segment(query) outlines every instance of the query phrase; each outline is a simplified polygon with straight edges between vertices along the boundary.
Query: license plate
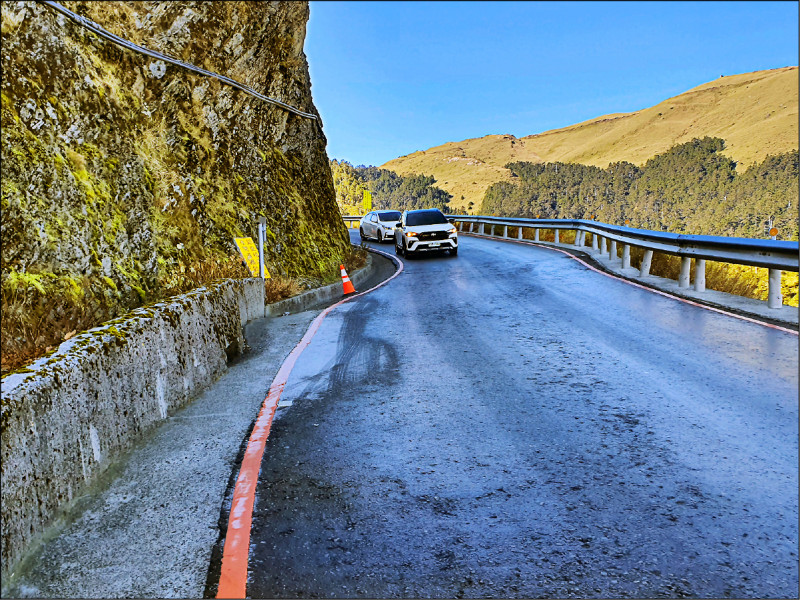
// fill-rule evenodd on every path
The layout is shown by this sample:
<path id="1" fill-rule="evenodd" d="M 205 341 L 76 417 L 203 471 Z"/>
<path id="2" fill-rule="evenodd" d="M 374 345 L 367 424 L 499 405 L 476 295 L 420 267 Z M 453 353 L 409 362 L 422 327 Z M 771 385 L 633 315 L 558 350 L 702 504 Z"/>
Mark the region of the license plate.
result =
<path id="1" fill-rule="evenodd" d="M 439 247 L 440 245 L 440 243 L 438 242 L 433 242 L 429 244 L 429 247 Z"/>

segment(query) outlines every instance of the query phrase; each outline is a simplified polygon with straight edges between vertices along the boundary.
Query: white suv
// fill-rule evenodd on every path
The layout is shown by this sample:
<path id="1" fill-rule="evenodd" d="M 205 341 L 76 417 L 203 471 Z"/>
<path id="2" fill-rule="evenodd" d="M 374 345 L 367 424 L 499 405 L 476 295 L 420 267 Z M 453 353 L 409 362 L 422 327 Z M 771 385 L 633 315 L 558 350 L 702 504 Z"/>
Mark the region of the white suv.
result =
<path id="1" fill-rule="evenodd" d="M 363 216 L 359 225 L 360 236 L 362 241 L 368 238 L 375 238 L 380 243 L 387 239 L 393 239 L 395 234 L 395 227 L 400 220 L 402 214 L 398 211 L 372 211 Z"/>
<path id="2" fill-rule="evenodd" d="M 411 256 L 422 252 L 443 251 L 448 250 L 452 256 L 457 256 L 458 246 L 457 231 L 454 225 L 450 223 L 439 209 L 418 210 L 404 211 L 400 222 L 395 231 L 395 250 L 398 255 Z"/>

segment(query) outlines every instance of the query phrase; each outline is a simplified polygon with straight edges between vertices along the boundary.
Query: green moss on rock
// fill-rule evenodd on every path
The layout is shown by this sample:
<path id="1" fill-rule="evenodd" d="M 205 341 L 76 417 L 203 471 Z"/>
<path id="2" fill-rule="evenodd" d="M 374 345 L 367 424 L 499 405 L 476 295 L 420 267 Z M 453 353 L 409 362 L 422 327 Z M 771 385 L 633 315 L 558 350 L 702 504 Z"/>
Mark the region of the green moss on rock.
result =
<path id="1" fill-rule="evenodd" d="M 3 354 L 34 343 L 57 344 L 67 333 L 119 315 L 180 285 L 182 278 L 208 264 L 222 264 L 237 253 L 233 238 L 255 235 L 258 216 L 267 218 L 266 261 L 272 273 L 327 279 L 333 277 L 350 244 L 338 211 L 320 123 L 293 115 L 213 80 L 171 66 L 163 77 L 153 77 L 150 58 L 118 48 L 38 3 L 4 3 L 2 70 L 2 234 Z M 308 68 L 301 49 L 308 17 L 308 3 L 217 2 L 103 3 L 65 1 L 65 5 L 126 39 L 228 75 L 313 113 Z M 12 273 L 48 278 L 43 293 L 34 288 L 13 292 Z M 235 32 L 244 36 L 236 51 L 226 43 Z M 179 22 L 180 35 L 164 36 Z"/>

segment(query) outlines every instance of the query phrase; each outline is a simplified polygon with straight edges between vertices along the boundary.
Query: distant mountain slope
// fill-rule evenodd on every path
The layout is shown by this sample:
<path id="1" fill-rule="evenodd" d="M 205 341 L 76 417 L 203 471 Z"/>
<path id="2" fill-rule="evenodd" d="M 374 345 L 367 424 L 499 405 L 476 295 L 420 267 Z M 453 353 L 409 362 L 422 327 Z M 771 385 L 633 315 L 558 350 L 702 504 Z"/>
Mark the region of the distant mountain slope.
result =
<path id="1" fill-rule="evenodd" d="M 798 148 L 798 67 L 785 68 L 721 77 L 649 108 L 634 112 L 608 115 L 563 128 L 521 138 L 510 135 L 494 135 L 448 143 L 389 161 L 381 167 L 403 174 L 420 173 L 435 176 L 437 186 L 453 194 L 452 207 L 480 206 L 487 187 L 493 183 L 512 180 L 511 173 L 503 166 L 514 161 L 543 162 L 563 161 L 605 167 L 612 162 L 625 160 L 638 165 L 678 144 L 706 136 L 720 137 L 727 142 L 723 153 L 739 163 L 739 169 L 763 160 L 766 156 Z"/>

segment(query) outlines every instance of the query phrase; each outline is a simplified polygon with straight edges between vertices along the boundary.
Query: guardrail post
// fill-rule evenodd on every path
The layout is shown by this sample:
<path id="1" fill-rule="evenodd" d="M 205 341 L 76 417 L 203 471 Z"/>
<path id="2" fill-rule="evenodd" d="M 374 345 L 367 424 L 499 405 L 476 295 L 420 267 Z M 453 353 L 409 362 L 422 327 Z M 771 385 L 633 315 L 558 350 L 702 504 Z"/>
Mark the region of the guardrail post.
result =
<path id="1" fill-rule="evenodd" d="M 534 228 L 534 241 L 539 241 L 539 228 Z"/>
<path id="2" fill-rule="evenodd" d="M 508 226 L 506 225 L 504 225 L 503 232 L 503 237 L 506 238 L 508 237 L 507 232 L 508 234 Z"/>
<path id="3" fill-rule="evenodd" d="M 678 282 L 679 284 L 679 288 L 688 288 L 690 284 L 691 257 L 681 257 L 681 265 L 679 278 Z"/>
<path id="4" fill-rule="evenodd" d="M 522 240 L 523 238 L 523 228 L 524 227 L 520 226 L 518 228 L 518 233 L 517 238 L 518 240 Z"/>
<path id="5" fill-rule="evenodd" d="M 474 222 L 470 222 L 469 225 L 470 225 L 469 230 L 470 233 L 474 232 L 473 231 Z"/>
<path id="6" fill-rule="evenodd" d="M 495 225 L 493 224 L 491 224 L 490 235 L 492 237 L 494 236 L 495 230 Z"/>
<path id="7" fill-rule="evenodd" d="M 782 271 L 777 269 L 769 269 L 769 280 L 768 303 L 768 307 L 774 309 L 781 309 L 783 297 L 782 294 L 781 285 Z"/>
<path id="8" fill-rule="evenodd" d="M 623 244 L 622 268 L 627 269 L 631 267 L 630 260 L 630 244 Z"/>
<path id="9" fill-rule="evenodd" d="M 695 277 L 694 290 L 700 292 L 705 291 L 706 287 L 706 263 L 705 259 L 695 259 Z"/>
<path id="10" fill-rule="evenodd" d="M 653 254 L 653 250 L 646 250 L 640 267 L 640 277 L 644 277 L 649 276 L 652 260 Z"/>
<path id="11" fill-rule="evenodd" d="M 559 235 L 559 231 L 560 230 L 556 229 L 554 231 L 554 236 L 555 242 L 556 244 L 560 243 Z"/>
<path id="12" fill-rule="evenodd" d="M 600 252 L 602 256 L 608 252 L 607 247 L 607 240 L 604 236 L 600 236 L 599 240 L 600 244 Z"/>
<path id="13" fill-rule="evenodd" d="M 595 252 L 599 250 L 598 243 L 598 238 L 597 234 L 592 233 L 592 251 Z"/>
<path id="14" fill-rule="evenodd" d="M 617 241 L 615 240 L 611 240 L 610 242 L 609 255 L 609 260 L 613 262 L 617 260 L 618 259 L 617 250 Z"/>
<path id="15" fill-rule="evenodd" d="M 482 222 L 480 223 L 479 224 L 479 232 L 482 236 L 484 233 L 484 223 Z"/>
<path id="16" fill-rule="evenodd" d="M 574 246 L 578 247 L 581 246 L 581 231 L 576 229 L 575 232 Z"/>

